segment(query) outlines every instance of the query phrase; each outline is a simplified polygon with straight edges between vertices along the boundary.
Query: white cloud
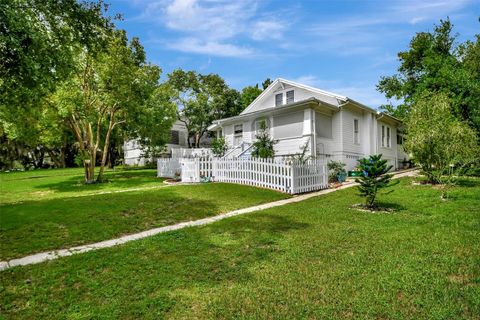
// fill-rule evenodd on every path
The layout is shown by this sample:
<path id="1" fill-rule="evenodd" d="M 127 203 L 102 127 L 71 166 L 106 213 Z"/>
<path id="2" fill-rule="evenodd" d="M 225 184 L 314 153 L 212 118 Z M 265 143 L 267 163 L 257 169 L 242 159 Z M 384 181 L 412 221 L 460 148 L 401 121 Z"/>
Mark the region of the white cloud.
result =
<path id="1" fill-rule="evenodd" d="M 261 41 L 269 39 L 281 39 L 287 25 L 274 18 L 275 13 L 271 12 L 267 15 L 260 15 L 256 0 L 159 0 L 149 4 L 137 19 L 159 22 L 171 30 L 181 33 L 180 39 L 168 45 L 169 48 L 192 53 L 222 56 L 243 57 L 251 55 L 254 51 L 249 48 L 236 45 L 237 40 L 245 40 L 252 39 L 256 41 Z"/>
<path id="2" fill-rule="evenodd" d="M 168 45 L 169 48 L 184 52 L 203 54 L 215 56 L 230 57 L 244 57 L 253 55 L 254 51 L 250 48 L 237 46 L 232 44 L 225 43 L 221 43 L 216 41 L 204 41 L 194 38 L 184 38 L 169 44 Z"/>
<path id="3" fill-rule="evenodd" d="M 193 33 L 202 38 L 219 39 L 227 39 L 243 32 L 245 23 L 256 13 L 256 4 L 249 0 L 239 1 L 209 1 L 200 2 L 196 0 L 174 0 L 164 8 L 164 19 L 166 26 L 172 29 L 189 33 Z"/>
<path id="4" fill-rule="evenodd" d="M 266 39 L 278 39 L 282 38 L 284 30 L 288 27 L 286 25 L 274 20 L 262 20 L 264 21 L 259 21 L 253 24 L 251 38 L 258 41 Z"/>

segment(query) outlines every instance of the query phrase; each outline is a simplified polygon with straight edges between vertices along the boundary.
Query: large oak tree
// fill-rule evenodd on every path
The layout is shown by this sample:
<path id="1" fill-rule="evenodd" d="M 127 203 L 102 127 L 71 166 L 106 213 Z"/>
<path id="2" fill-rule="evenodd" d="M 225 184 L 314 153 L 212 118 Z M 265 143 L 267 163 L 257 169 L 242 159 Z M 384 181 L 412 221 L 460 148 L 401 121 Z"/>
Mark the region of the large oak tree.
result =
<path id="1" fill-rule="evenodd" d="M 425 92 L 443 94 L 450 99 L 452 113 L 461 120 L 466 122 L 480 134 L 480 35 L 476 35 L 474 39 L 458 44 L 457 36 L 453 34 L 453 24 L 448 20 L 441 20 L 439 25 L 435 26 L 433 32 L 418 32 L 410 42 L 408 50 L 398 53 L 399 62 L 398 73 L 391 76 L 382 77 L 377 87 L 388 99 L 395 98 L 401 102 L 396 105 L 391 104 L 382 106 L 383 110 L 401 119 L 406 119 L 414 104 L 418 102 L 423 97 Z"/>

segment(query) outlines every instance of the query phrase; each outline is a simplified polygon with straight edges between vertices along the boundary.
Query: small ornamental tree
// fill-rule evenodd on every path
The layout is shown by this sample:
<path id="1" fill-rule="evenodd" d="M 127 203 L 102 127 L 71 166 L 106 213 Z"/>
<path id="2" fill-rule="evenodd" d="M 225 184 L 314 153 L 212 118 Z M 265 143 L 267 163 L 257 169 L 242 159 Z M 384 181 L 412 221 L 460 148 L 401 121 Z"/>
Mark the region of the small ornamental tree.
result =
<path id="1" fill-rule="evenodd" d="M 361 176 L 355 179 L 356 182 L 360 184 L 358 187 L 361 196 L 365 197 L 365 204 L 367 208 L 375 208 L 375 201 L 378 190 L 388 186 L 393 175 L 386 173 L 392 169 L 392 166 L 387 164 L 387 160 L 383 159 L 381 154 L 379 155 L 373 155 L 368 158 L 358 159 L 359 167 L 362 172 Z"/>
<path id="2" fill-rule="evenodd" d="M 274 145 L 278 142 L 272 139 L 269 134 L 267 126 L 265 121 L 262 121 L 260 125 L 260 130 L 256 136 L 256 140 L 253 144 L 253 148 L 252 155 L 253 157 L 266 158 L 273 158 L 275 154 Z"/>
<path id="3" fill-rule="evenodd" d="M 225 138 L 224 137 L 220 137 L 215 139 L 212 141 L 212 150 L 213 154 L 217 157 L 223 157 L 225 154 L 228 148 L 227 144 L 226 146 Z"/>
<path id="4" fill-rule="evenodd" d="M 446 189 L 454 182 L 454 178 L 463 169 L 479 159 L 480 150 L 478 139 L 473 129 L 465 122 L 460 120 L 452 114 L 451 100 L 445 93 L 437 93 L 425 92 L 419 101 L 413 105 L 409 115 L 406 120 L 407 136 L 405 147 L 407 151 L 412 154 L 414 162 L 420 166 L 429 183 L 442 185 L 442 199 L 446 194 Z"/>

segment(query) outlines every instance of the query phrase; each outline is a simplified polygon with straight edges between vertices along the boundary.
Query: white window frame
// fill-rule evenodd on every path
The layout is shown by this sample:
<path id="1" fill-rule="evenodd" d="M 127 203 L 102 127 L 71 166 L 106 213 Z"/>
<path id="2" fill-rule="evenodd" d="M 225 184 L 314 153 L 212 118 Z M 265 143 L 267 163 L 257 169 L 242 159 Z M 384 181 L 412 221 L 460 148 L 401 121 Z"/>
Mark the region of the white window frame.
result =
<path id="1" fill-rule="evenodd" d="M 387 133 L 386 137 L 387 141 L 387 148 L 390 148 L 391 146 L 391 129 L 388 125 L 387 128 Z"/>
<path id="2" fill-rule="evenodd" d="M 276 93 L 274 99 L 275 97 L 275 107 L 280 106 L 282 106 L 284 103 L 284 96 L 283 92 L 279 92 L 281 93 Z M 277 96 L 279 96 L 280 95 L 282 97 L 281 102 L 280 104 L 277 104 Z"/>
<path id="3" fill-rule="evenodd" d="M 381 146 L 384 147 L 385 147 L 385 125 L 382 125 L 381 128 Z"/>
<path id="4" fill-rule="evenodd" d="M 354 118 L 353 121 L 353 138 L 354 144 L 360 145 L 360 129 L 359 120 L 358 118 Z M 356 123 L 356 127 L 355 129 L 355 125 Z"/>
<path id="5" fill-rule="evenodd" d="M 237 146 L 241 144 L 243 140 L 243 123 L 241 124 L 237 124 L 233 126 L 234 137 L 233 140 L 234 146 Z M 239 127 L 237 126 L 241 126 L 241 132 L 237 133 L 236 132 L 236 127 Z"/>
<path id="6" fill-rule="evenodd" d="M 292 103 L 296 102 L 295 101 L 295 90 L 292 89 L 285 92 L 285 104 Z M 290 103 L 288 100 L 288 95 L 291 91 L 292 95 L 292 100 Z"/>

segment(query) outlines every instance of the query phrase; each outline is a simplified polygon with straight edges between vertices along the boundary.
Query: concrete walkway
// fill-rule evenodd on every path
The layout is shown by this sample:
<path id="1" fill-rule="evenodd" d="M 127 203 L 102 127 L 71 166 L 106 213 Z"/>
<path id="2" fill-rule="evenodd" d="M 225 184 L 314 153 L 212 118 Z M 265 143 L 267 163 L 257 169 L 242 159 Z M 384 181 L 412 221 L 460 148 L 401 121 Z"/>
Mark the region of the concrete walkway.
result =
<path id="1" fill-rule="evenodd" d="M 0 271 L 13 267 L 40 263 L 46 261 L 99 249 L 112 247 L 132 241 L 171 231 L 182 229 L 188 227 L 200 226 L 208 224 L 231 217 L 253 212 L 267 209 L 301 201 L 340 190 L 352 187 L 358 184 L 350 182 L 344 184 L 338 188 L 334 189 L 327 189 L 297 196 L 291 198 L 268 203 L 241 209 L 198 220 L 180 223 L 173 225 L 156 228 L 141 232 L 87 245 L 78 246 L 66 249 L 43 252 L 8 261 L 0 261 Z M 408 176 L 412 176 L 416 174 L 416 170 L 408 170 L 394 175 L 394 179 Z"/>

